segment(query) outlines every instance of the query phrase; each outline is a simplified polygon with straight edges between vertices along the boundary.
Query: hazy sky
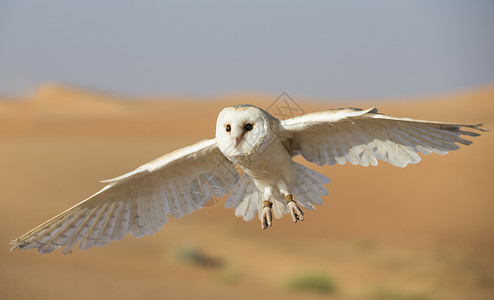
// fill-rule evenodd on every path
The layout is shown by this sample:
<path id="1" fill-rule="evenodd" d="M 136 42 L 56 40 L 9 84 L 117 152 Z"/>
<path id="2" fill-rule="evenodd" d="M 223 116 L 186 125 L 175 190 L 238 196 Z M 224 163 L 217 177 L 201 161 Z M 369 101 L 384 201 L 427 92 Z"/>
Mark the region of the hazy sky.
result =
<path id="1" fill-rule="evenodd" d="M 416 96 L 465 89 L 494 82 L 494 1 L 465 0 L 383 1 L 170 1 L 36 0 L 0 0 L 0 94 L 23 94 L 32 92 L 37 84 L 48 81 L 58 81 L 130 95 L 188 95 L 211 96 L 234 92 L 264 92 L 278 94 L 285 91 L 292 95 L 325 98 L 366 98 Z"/>

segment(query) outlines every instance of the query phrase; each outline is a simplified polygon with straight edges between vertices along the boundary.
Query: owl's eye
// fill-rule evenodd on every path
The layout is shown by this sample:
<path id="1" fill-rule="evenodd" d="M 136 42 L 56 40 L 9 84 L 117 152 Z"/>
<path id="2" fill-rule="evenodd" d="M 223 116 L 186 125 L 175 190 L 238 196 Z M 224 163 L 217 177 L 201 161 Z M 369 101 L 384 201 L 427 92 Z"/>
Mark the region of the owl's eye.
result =
<path id="1" fill-rule="evenodd" d="M 231 131 L 231 127 L 228 123 L 228 125 L 226 125 L 226 132 L 230 132 Z"/>
<path id="2" fill-rule="evenodd" d="M 245 128 L 246 131 L 251 131 L 253 129 L 253 125 L 249 123 L 247 123 L 244 128 Z"/>

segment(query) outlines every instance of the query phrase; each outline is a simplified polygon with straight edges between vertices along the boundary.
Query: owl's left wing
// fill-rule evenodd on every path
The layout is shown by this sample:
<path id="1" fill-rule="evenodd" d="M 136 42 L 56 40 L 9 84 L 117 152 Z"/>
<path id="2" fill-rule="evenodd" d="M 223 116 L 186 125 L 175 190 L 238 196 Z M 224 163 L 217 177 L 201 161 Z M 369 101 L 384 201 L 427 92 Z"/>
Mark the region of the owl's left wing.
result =
<path id="1" fill-rule="evenodd" d="M 240 178 L 237 171 L 219 150 L 214 139 L 201 141 L 195 144 L 170 153 L 143 165 L 131 172 L 116 178 L 104 181 L 107 185 L 102 190 L 71 208 L 35 228 L 13 241 L 11 250 L 18 248 L 25 249 L 38 248 L 38 253 L 48 253 L 65 245 L 64 254 L 70 253 L 72 247 L 80 241 L 79 249 L 83 250 L 95 246 L 103 246 L 114 240 L 120 240 L 129 232 L 137 238 L 159 231 L 168 218 L 169 213 L 177 219 L 200 208 L 213 196 L 222 197 L 231 191 Z"/>
<path id="2" fill-rule="evenodd" d="M 463 138 L 462 135 L 474 137 L 480 135 L 475 132 L 464 130 L 463 127 L 484 131 L 479 127 L 483 124 L 469 125 L 426 121 L 394 117 L 378 113 L 376 107 L 365 110 L 353 108 L 336 109 L 309 114 L 281 121 L 281 135 L 287 140 L 285 144 L 288 151 L 294 155 L 301 154 L 306 160 L 321 165 L 343 164 L 347 162 L 361 166 L 377 165 L 379 159 L 400 167 L 404 167 L 410 163 L 417 163 L 422 159 L 417 153 L 429 154 L 433 152 L 439 154 L 445 154 L 450 151 L 460 149 L 456 143 L 467 145 L 473 143 Z"/>

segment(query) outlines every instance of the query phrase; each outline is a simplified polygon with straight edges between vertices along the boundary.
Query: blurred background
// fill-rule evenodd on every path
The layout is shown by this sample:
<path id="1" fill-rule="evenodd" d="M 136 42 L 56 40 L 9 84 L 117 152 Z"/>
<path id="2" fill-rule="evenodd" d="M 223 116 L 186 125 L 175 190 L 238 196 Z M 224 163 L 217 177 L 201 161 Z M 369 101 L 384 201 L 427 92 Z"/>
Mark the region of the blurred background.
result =
<path id="1" fill-rule="evenodd" d="M 106 246 L 64 256 L 57 253 L 40 256 L 34 250 L 8 252 L 8 242 L 102 188 L 99 180 L 113 178 L 163 154 L 205 138 L 213 138 L 216 116 L 223 107 L 240 103 L 256 104 L 280 117 L 345 106 L 367 107 L 376 106 L 384 113 L 421 119 L 466 123 L 481 123 L 490 130 L 494 115 L 494 1 L 252 1 L 234 4 L 230 1 L 62 1 L 0 1 L 0 195 L 0 240 L 5 243 L 0 255 L 0 298 L 5 299 L 129 299 L 133 298 L 212 299 L 249 299 L 256 296 L 277 299 L 494 299 L 494 189 L 492 181 L 494 137 L 489 132 L 475 139 L 474 144 L 443 157 L 429 155 L 419 164 L 400 169 L 386 164 L 366 168 L 349 165 L 319 167 L 303 162 L 332 179 L 324 205 L 306 213 L 306 221 L 294 225 L 288 218 L 276 220 L 272 228 L 263 232 L 257 220 L 247 223 L 235 217 L 232 210 L 223 208 L 224 201 L 165 225 L 159 233 L 139 239 L 129 237 Z"/>

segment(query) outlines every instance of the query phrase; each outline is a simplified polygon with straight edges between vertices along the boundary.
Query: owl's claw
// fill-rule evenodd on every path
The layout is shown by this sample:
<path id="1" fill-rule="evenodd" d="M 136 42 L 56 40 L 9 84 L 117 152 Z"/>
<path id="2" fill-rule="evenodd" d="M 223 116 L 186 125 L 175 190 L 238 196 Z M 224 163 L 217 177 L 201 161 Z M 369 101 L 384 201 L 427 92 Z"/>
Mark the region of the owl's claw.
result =
<path id="1" fill-rule="evenodd" d="M 272 226 L 272 203 L 265 201 L 264 204 L 262 216 L 262 229 L 264 230 L 267 228 Z"/>
<path id="2" fill-rule="evenodd" d="M 302 211 L 298 206 L 294 200 L 292 195 L 287 195 L 289 196 L 286 196 L 288 207 L 294 223 L 297 223 L 297 221 L 303 221 L 304 219 L 304 215 Z"/>

